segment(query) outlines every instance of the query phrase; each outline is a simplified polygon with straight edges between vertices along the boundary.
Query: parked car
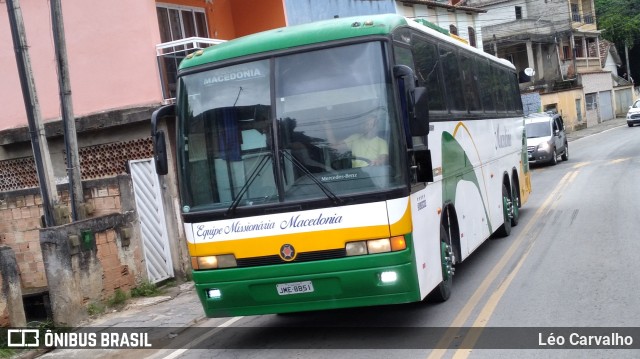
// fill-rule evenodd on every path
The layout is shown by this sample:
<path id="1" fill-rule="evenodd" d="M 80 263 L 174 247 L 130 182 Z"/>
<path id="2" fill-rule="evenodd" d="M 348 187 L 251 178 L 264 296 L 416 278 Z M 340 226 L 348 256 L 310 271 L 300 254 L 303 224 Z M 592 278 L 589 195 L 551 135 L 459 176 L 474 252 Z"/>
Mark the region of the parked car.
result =
<path id="1" fill-rule="evenodd" d="M 640 100 L 636 100 L 633 104 L 634 105 L 630 106 L 626 117 L 627 123 L 629 127 L 633 127 L 633 125 L 640 123 Z"/>
<path id="2" fill-rule="evenodd" d="M 563 160 L 567 161 L 569 157 L 569 148 L 563 120 L 559 114 L 555 113 L 535 113 L 529 115 L 525 120 L 525 128 L 527 139 L 527 146 L 529 162 L 533 164 L 538 163 L 546 163 L 557 164 L 557 158 L 559 154 Z"/>

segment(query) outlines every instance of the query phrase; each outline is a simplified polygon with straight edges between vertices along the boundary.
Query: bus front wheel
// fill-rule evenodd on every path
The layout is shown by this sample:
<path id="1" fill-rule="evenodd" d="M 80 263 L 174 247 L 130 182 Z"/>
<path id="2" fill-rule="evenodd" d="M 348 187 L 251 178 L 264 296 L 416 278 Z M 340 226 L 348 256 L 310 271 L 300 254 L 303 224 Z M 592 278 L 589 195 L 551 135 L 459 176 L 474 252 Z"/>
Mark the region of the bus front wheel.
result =
<path id="1" fill-rule="evenodd" d="M 454 272 L 455 252 L 452 246 L 449 230 L 444 225 L 440 225 L 440 248 L 442 272 L 442 281 L 432 292 L 430 296 L 430 300 L 437 302 L 443 302 L 450 298 L 452 288 L 452 279 Z"/>

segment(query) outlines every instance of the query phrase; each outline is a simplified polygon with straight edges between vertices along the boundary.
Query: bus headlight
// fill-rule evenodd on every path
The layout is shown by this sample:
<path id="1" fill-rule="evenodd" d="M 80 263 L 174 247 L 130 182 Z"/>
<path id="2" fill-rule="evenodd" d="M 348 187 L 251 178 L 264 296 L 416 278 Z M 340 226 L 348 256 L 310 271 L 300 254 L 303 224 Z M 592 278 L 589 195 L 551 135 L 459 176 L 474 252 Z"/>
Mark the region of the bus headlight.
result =
<path id="1" fill-rule="evenodd" d="M 208 256 L 200 257 L 191 257 L 192 266 L 194 270 L 200 270 L 211 269 L 224 268 L 237 267 L 235 256 L 231 254 L 225 255 Z"/>
<path id="2" fill-rule="evenodd" d="M 371 240 L 367 241 L 367 246 L 368 252 L 369 254 L 378 253 L 389 252 L 391 251 L 391 247 L 390 242 L 388 238 L 384 238 L 386 239 Z"/>
<path id="3" fill-rule="evenodd" d="M 346 255 L 349 256 L 355 256 L 367 254 L 367 249 L 366 242 L 364 241 L 361 241 L 357 242 L 352 242 L 346 243 L 345 250 L 346 248 Z"/>
<path id="4" fill-rule="evenodd" d="M 386 252 L 397 251 L 406 249 L 406 242 L 404 236 L 396 236 L 396 237 L 377 239 L 363 241 L 351 242 L 346 243 L 345 249 L 347 256 L 354 256 L 368 254 L 384 253 Z"/>

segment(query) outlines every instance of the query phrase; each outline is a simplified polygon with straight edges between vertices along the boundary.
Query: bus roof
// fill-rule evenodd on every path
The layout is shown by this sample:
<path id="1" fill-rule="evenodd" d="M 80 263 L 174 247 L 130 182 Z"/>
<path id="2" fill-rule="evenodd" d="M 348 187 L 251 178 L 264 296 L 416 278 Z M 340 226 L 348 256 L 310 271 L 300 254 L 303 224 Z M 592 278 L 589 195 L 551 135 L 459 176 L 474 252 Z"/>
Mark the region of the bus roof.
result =
<path id="1" fill-rule="evenodd" d="M 382 14 L 380 15 L 366 15 L 332 19 L 270 30 L 238 38 L 192 53 L 180 63 L 180 70 L 205 64 L 272 51 L 287 49 L 305 45 L 372 35 L 387 35 L 400 26 L 408 26 L 414 28 L 450 43 L 467 49 L 479 55 L 491 59 L 514 70 L 515 66 L 505 59 L 500 59 L 459 41 L 455 39 L 445 30 L 434 24 L 425 24 L 426 20 L 409 21 L 403 16 L 396 14 Z"/>
<path id="2" fill-rule="evenodd" d="M 367 15 L 332 19 L 270 30 L 242 37 L 210 47 L 201 52 L 195 53 L 202 55 L 188 57 L 181 62 L 180 69 L 188 68 L 208 63 L 270 51 L 286 49 L 304 45 L 371 35 L 385 35 L 390 33 L 399 26 L 407 26 L 406 18 L 396 14 L 384 14 L 382 15 Z"/>

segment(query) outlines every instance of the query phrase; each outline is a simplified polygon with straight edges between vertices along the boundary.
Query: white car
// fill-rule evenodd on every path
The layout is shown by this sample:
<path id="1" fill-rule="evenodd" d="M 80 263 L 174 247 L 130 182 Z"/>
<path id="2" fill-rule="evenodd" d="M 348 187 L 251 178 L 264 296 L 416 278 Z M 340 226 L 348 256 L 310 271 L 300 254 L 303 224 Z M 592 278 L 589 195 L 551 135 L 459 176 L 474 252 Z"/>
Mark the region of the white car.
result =
<path id="1" fill-rule="evenodd" d="M 640 123 L 640 100 L 636 100 L 629 108 L 626 118 L 628 126 L 631 127 L 635 124 Z"/>
<path id="2" fill-rule="evenodd" d="M 528 159 L 531 164 L 540 163 L 549 163 L 553 165 L 557 164 L 557 158 L 560 154 L 563 161 L 567 161 L 569 157 L 569 148 L 563 120 L 559 114 L 553 113 L 532 113 L 525 120 L 525 128 L 527 139 L 527 143 Z"/>

